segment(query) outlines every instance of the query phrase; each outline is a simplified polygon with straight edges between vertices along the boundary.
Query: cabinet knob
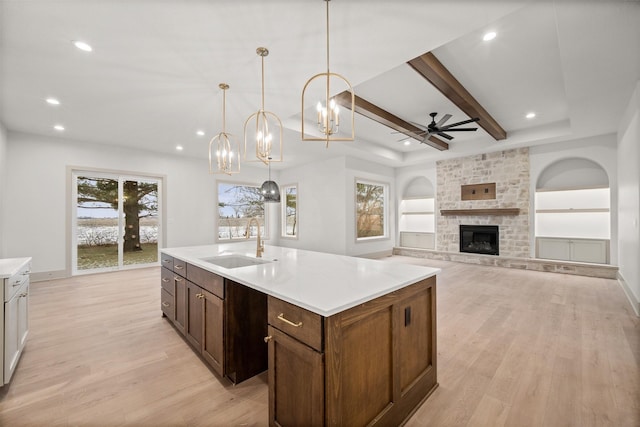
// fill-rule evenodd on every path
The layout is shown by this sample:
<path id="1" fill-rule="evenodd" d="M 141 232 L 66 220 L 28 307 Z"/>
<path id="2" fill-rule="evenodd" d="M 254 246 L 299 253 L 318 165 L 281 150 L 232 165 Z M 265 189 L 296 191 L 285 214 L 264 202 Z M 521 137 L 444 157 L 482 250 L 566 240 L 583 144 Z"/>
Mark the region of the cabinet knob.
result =
<path id="1" fill-rule="evenodd" d="M 271 336 L 267 336 L 265 337 L 264 338 L 264 342 L 267 343 L 273 339 L 273 337 Z"/>

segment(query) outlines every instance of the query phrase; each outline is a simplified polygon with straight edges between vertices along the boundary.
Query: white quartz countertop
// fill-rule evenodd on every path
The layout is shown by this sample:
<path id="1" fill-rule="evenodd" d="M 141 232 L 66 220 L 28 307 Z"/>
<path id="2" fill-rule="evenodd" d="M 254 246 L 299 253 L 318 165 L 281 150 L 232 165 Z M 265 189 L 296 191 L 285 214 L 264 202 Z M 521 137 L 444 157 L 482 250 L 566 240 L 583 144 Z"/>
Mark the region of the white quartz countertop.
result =
<path id="1" fill-rule="evenodd" d="M 32 257 L 26 257 L 22 258 L 14 258 L 0 259 L 0 279 L 8 278 L 12 276 L 18 272 L 21 268 L 31 261 Z"/>
<path id="2" fill-rule="evenodd" d="M 406 264 L 390 263 L 382 261 L 267 245 L 261 259 L 269 263 L 229 269 L 201 260 L 204 258 L 234 254 L 255 258 L 256 250 L 256 242 L 236 243 L 162 249 L 161 252 L 265 293 L 327 317 L 439 273 L 441 269 Z"/>

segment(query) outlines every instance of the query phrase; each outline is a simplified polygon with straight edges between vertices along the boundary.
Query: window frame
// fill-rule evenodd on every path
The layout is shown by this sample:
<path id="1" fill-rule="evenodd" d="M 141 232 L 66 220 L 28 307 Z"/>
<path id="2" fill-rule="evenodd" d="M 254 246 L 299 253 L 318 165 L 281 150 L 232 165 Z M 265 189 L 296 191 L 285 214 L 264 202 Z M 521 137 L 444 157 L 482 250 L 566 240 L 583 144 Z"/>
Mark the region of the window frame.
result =
<path id="1" fill-rule="evenodd" d="M 299 187 L 297 183 L 290 183 L 292 184 L 281 185 L 281 194 L 284 200 L 281 203 L 281 238 L 288 239 L 297 240 L 299 236 Z M 295 196 L 296 200 L 295 213 L 295 234 L 291 235 L 287 234 L 287 189 L 295 187 Z"/>
<path id="2" fill-rule="evenodd" d="M 389 220 L 389 192 L 390 186 L 388 182 L 385 182 L 362 178 L 356 177 L 354 184 L 354 236 L 357 243 L 369 242 L 377 240 L 390 239 Z M 369 185 L 382 187 L 383 192 L 382 197 L 383 206 L 382 207 L 382 212 L 383 218 L 382 223 L 383 231 L 382 235 L 360 237 L 358 236 L 359 232 L 358 223 L 359 218 L 358 195 L 358 185 L 360 184 Z"/>
<path id="3" fill-rule="evenodd" d="M 215 191 L 216 195 L 217 214 L 215 218 L 216 226 L 216 234 L 215 239 L 216 243 L 230 243 L 246 241 L 246 240 L 253 241 L 257 240 L 255 236 L 238 238 L 221 238 L 220 235 L 221 220 L 220 213 L 220 185 L 227 185 L 239 187 L 248 187 L 257 189 L 259 193 L 262 184 L 259 184 L 242 181 L 236 181 L 220 179 L 216 181 Z M 269 238 L 269 231 L 268 210 L 266 204 L 262 200 L 263 222 L 261 229 L 261 234 L 260 238 L 265 240 Z"/>

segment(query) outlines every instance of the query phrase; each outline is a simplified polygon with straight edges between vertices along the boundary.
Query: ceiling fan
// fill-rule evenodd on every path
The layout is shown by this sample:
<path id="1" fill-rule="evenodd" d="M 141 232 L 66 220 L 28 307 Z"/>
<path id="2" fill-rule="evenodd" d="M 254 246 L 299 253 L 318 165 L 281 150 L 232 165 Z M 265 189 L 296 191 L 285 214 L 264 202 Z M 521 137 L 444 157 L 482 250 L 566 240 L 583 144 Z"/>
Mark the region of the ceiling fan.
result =
<path id="1" fill-rule="evenodd" d="M 454 138 L 446 133 L 450 133 L 449 132 L 464 131 L 476 131 L 478 127 L 472 128 L 457 128 L 457 126 L 479 121 L 477 117 L 444 126 L 445 122 L 453 116 L 447 113 L 437 122 L 434 120 L 438 113 L 436 112 L 430 113 L 431 121 L 427 126 L 412 122 L 411 123 L 421 129 L 422 131 L 415 134 L 423 137 L 421 143 L 426 143 L 430 136 L 434 135 L 438 135 L 448 140 L 452 140 Z"/>

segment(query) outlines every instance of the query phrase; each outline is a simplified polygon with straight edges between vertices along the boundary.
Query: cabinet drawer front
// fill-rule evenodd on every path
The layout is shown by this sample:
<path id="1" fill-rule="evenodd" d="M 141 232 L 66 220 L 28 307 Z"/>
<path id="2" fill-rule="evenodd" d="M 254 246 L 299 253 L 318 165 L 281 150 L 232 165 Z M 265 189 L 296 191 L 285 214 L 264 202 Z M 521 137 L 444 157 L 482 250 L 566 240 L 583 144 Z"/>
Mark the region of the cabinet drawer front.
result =
<path id="1" fill-rule="evenodd" d="M 220 298 L 225 299 L 224 288 L 224 278 L 218 275 L 198 267 L 187 263 L 187 279 Z"/>
<path id="2" fill-rule="evenodd" d="M 173 295 L 169 294 L 166 290 L 162 289 L 161 292 L 161 308 L 163 312 L 169 319 L 173 320 L 175 311 L 174 299 Z"/>
<path id="3" fill-rule="evenodd" d="M 8 278 L 4 279 L 4 301 L 9 301 L 17 292 L 20 289 L 26 284 L 30 283 L 30 264 L 28 263 L 20 269 L 17 273 L 12 276 Z"/>
<path id="4" fill-rule="evenodd" d="M 170 256 L 163 253 L 161 255 L 161 265 L 164 267 L 168 268 L 169 270 L 173 270 L 173 268 L 174 258 Z"/>
<path id="5" fill-rule="evenodd" d="M 186 277 L 186 263 L 183 261 L 176 258 L 174 258 L 173 261 L 173 271 L 178 274 Z"/>
<path id="6" fill-rule="evenodd" d="M 323 323 L 322 316 L 276 298 L 270 296 L 268 299 L 268 323 L 278 329 L 319 351 L 323 351 Z"/>
<path id="7" fill-rule="evenodd" d="M 161 268 L 161 287 L 167 292 L 172 295 L 176 294 L 175 293 L 175 289 L 174 274 L 170 269 L 166 268 Z"/>

